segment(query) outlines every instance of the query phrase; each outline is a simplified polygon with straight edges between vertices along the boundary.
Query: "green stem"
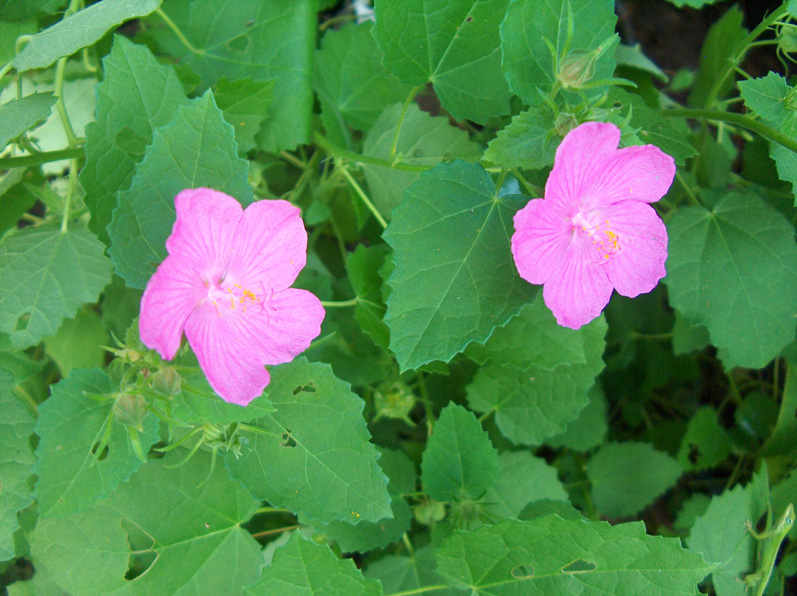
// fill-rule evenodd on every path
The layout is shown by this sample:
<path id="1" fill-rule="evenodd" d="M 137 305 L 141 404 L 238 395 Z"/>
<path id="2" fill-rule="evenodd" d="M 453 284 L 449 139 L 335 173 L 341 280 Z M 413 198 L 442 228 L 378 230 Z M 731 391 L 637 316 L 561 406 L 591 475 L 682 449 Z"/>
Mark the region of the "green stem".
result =
<path id="1" fill-rule="evenodd" d="M 69 147 L 73 148 L 79 143 L 66 110 L 63 99 L 63 93 L 64 75 L 67 58 L 60 58 L 57 63 L 56 70 L 54 94 L 57 98 L 56 104 L 56 108 L 64 130 L 67 137 Z"/>
<path id="2" fill-rule="evenodd" d="M 689 200 L 693 205 L 698 206 L 702 205 L 693 192 L 691 188 L 686 182 L 681 173 L 676 169 L 676 179 L 680 185 L 683 189 Z"/>
<path id="3" fill-rule="evenodd" d="M 781 145 L 797 153 L 797 139 L 788 136 L 745 115 L 717 110 L 706 110 L 679 108 L 661 110 L 660 114 L 670 117 L 681 117 L 732 123 L 745 128 Z"/>
<path id="4" fill-rule="evenodd" d="M 398 140 L 405 115 L 409 105 L 417 94 L 424 86 L 415 86 L 410 92 L 404 102 L 391 145 L 390 154 L 391 159 L 395 158 Z"/>
<path id="5" fill-rule="evenodd" d="M 497 198 L 504 183 L 508 171 L 506 168 L 502 168 L 499 175 L 498 179 L 495 184 L 495 194 Z"/>
<path id="6" fill-rule="evenodd" d="M 387 226 L 387 222 L 382 216 L 350 173 L 345 165 L 341 165 L 340 171 L 363 202 L 384 230 Z"/>
<path id="7" fill-rule="evenodd" d="M 374 157 L 355 153 L 334 144 L 323 136 L 318 131 L 314 131 L 314 141 L 327 152 L 338 157 L 341 157 L 359 163 L 365 163 L 398 170 L 422 172 L 432 168 L 432 165 L 409 164 L 399 162 L 395 163 L 390 161 Z"/>
<path id="8" fill-rule="evenodd" d="M 399 592 L 395 592 L 385 596 L 412 596 L 418 594 L 422 594 L 426 592 L 441 590 L 447 590 L 451 588 L 446 585 L 437 585 L 425 586 L 409 590 Z"/>
<path id="9" fill-rule="evenodd" d="M 356 305 L 358 299 L 357 297 L 344 301 L 321 301 L 322 306 L 325 308 L 341 308 L 348 307 Z"/>
<path id="10" fill-rule="evenodd" d="M 286 151 L 282 151 L 279 156 L 284 160 L 290 163 L 295 166 L 299 169 L 304 170 L 307 168 L 307 164 L 306 164 L 296 157 L 290 153 Z"/>
<path id="11" fill-rule="evenodd" d="M 84 150 L 81 148 L 71 148 L 54 151 L 44 152 L 24 156 L 0 158 L 0 170 L 41 165 L 41 164 L 66 159 L 80 158 L 84 156 Z"/>
<path id="12" fill-rule="evenodd" d="M 61 224 L 61 233 L 66 233 L 68 230 L 68 225 L 72 199 L 77 189 L 78 160 L 74 157 L 69 164 L 68 184 L 66 198 L 64 204 L 64 209 Z"/>
<path id="13" fill-rule="evenodd" d="M 154 12 L 162 19 L 178 38 L 183 45 L 191 52 L 200 55 L 206 55 L 206 52 L 197 48 L 188 40 L 180 29 L 160 7 Z"/>
<path id="14" fill-rule="evenodd" d="M 741 47 L 736 56 L 726 61 L 723 70 L 719 72 L 715 78 L 704 105 L 708 108 L 712 107 L 716 101 L 717 97 L 722 86 L 727 78 L 738 65 L 757 38 L 787 11 L 786 3 L 784 3 L 759 24 L 754 30 L 749 33 L 738 47 Z"/>

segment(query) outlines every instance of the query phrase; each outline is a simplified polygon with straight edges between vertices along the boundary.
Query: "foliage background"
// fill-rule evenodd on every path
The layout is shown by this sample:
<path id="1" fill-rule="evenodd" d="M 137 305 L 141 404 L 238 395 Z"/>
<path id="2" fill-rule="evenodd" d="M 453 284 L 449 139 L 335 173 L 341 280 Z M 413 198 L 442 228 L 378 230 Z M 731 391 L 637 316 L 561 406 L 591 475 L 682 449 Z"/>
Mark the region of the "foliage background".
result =
<path id="1" fill-rule="evenodd" d="M 797 104 L 789 53 L 797 50 L 796 3 L 774 4 L 765 15 L 727 1 L 618 2 L 606 0 L 376 0 L 374 22 L 355 17 L 367 4 L 317 0 L 101 0 L 0 0 L 0 171 L 0 538 L 0 585 L 9 594 L 547 594 L 746 594 L 745 576 L 776 566 L 766 594 L 786 593 L 797 566 L 793 540 L 774 562 L 757 556 L 774 541 L 754 539 L 744 522 L 768 525 L 797 499 L 797 400 L 796 363 L 797 249 L 794 244 Z M 164 255 L 177 191 L 210 186 L 242 201 L 286 199 L 301 207 L 310 235 L 308 265 L 297 282 L 328 304 L 322 334 L 302 357 L 272 369 L 272 384 L 247 409 L 224 403 L 211 390 L 187 347 L 169 364 L 139 343 L 135 323 L 141 291 Z M 630 300 L 615 295 L 603 315 L 578 331 L 558 327 L 534 287 L 518 278 L 509 249 L 513 213 L 542 192 L 559 141 L 574 125 L 591 119 L 620 125 L 623 145 L 653 143 L 675 158 L 679 170 L 670 193 L 656 205 L 670 233 L 668 275 L 652 293 Z M 674 15 L 687 28 L 711 21 L 707 34 L 682 40 L 700 59 L 677 70 L 638 19 L 645 10 Z"/>

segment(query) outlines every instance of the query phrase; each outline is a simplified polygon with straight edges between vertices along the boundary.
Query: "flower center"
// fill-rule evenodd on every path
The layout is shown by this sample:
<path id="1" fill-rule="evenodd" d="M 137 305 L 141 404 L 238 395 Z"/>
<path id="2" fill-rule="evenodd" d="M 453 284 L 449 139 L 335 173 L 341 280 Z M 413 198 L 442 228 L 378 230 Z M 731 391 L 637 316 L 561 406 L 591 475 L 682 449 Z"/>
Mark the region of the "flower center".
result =
<path id="1" fill-rule="evenodd" d="M 572 217 L 573 229 L 579 231 L 589 237 L 598 253 L 598 262 L 606 262 L 613 256 L 621 251 L 620 239 L 617 233 L 613 230 L 609 220 L 600 221 L 598 211 L 594 212 L 594 217 L 587 218 L 580 210 Z"/>
<path id="2" fill-rule="evenodd" d="M 220 316 L 223 311 L 241 309 L 246 313 L 246 309 L 254 304 L 262 304 L 263 296 L 258 297 L 256 293 L 249 289 L 244 288 L 239 284 L 221 282 L 208 285 L 208 297 L 213 303 Z"/>

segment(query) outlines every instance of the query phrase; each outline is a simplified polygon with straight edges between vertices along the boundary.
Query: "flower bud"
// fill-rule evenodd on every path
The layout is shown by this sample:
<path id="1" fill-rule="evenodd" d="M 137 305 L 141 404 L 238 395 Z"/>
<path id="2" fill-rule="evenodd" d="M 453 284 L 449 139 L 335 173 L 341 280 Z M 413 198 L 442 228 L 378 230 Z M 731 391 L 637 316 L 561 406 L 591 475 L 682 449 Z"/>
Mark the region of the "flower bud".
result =
<path id="1" fill-rule="evenodd" d="M 182 378 L 174 367 L 164 366 L 151 376 L 150 380 L 152 388 L 159 393 L 166 396 L 171 397 L 177 394 L 181 391 Z"/>
<path id="2" fill-rule="evenodd" d="M 430 500 L 418 504 L 413 507 L 413 513 L 416 520 L 421 524 L 431 526 L 445 518 L 446 514 L 445 505 L 441 502 Z"/>
<path id="3" fill-rule="evenodd" d="M 408 418 L 409 414 L 415 405 L 416 399 L 414 395 L 408 387 L 401 380 L 393 383 L 383 383 L 374 394 L 374 402 L 377 412 L 375 419 L 383 417 L 403 420 L 412 426 L 415 424 Z"/>
<path id="4" fill-rule="evenodd" d="M 555 118 L 554 127 L 558 135 L 563 138 L 572 130 L 579 126 L 579 123 L 575 115 L 567 112 L 562 112 Z"/>
<path id="5" fill-rule="evenodd" d="M 569 52 L 567 56 L 563 57 L 559 63 L 555 79 L 566 89 L 579 89 L 586 85 L 594 76 L 597 61 L 610 47 L 614 46 L 617 39 L 615 35 L 612 35 L 595 48 L 591 50 L 576 50 Z"/>
<path id="6" fill-rule="evenodd" d="M 143 396 L 139 394 L 119 393 L 113 407 L 113 411 L 117 421 L 124 425 L 131 427 L 140 432 L 143 432 L 143 421 L 147 414 L 146 402 Z"/>

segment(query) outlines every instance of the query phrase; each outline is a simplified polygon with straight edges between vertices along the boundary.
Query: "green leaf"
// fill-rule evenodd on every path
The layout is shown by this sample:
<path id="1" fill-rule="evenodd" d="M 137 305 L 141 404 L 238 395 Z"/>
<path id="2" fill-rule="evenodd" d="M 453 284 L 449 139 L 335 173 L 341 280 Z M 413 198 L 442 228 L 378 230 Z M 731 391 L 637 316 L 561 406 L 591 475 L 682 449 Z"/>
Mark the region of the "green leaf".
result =
<path id="1" fill-rule="evenodd" d="M 266 117 L 267 111 L 273 99 L 273 89 L 275 80 L 263 81 L 255 81 L 249 78 L 230 81 L 223 77 L 215 83 L 214 94 L 218 106 L 221 110 L 226 121 L 233 126 L 240 155 L 244 155 L 256 146 L 255 136 Z"/>
<path id="2" fill-rule="evenodd" d="M 380 448 L 379 465 L 389 480 L 387 488 L 392 500 L 391 505 L 393 518 L 376 522 L 361 521 L 354 524 L 341 521 L 334 521 L 327 524 L 316 523 L 311 520 L 306 521 L 327 537 L 335 541 L 343 552 L 364 552 L 378 548 L 382 548 L 401 539 L 402 535 L 409 530 L 412 514 L 404 495 L 414 493 L 417 476 L 412 462 L 403 452 Z"/>
<path id="3" fill-rule="evenodd" d="M 604 366 L 602 358 L 607 327 L 605 320 L 603 316 L 576 331 L 566 330 L 576 341 L 581 337 L 586 363 L 562 363 L 551 371 L 536 365 L 522 362 L 518 365 L 511 359 L 496 361 L 481 367 L 467 389 L 467 397 L 470 407 L 479 412 L 495 411 L 495 421 L 502 434 L 514 444 L 539 445 L 548 437 L 561 434 L 588 403 L 587 392 Z"/>
<path id="4" fill-rule="evenodd" d="M 394 555 L 388 555 L 370 564 L 365 568 L 364 573 L 366 578 L 378 579 L 382 585 L 383 593 L 388 595 L 400 592 L 415 590 L 422 594 L 423 592 L 417 589 L 427 586 L 436 586 L 442 583 L 440 578 L 435 572 L 435 564 L 432 554 L 432 548 L 428 545 L 416 550 L 408 556 Z M 442 587 L 434 590 L 434 596 L 458 596 L 459 592 Z"/>
<path id="5" fill-rule="evenodd" d="M 357 129 L 368 130 L 376 121 L 384 107 L 404 101 L 412 90 L 412 86 L 402 83 L 382 65 L 383 55 L 373 36 L 371 23 L 367 22 L 357 25 L 351 24 L 336 30 L 329 30 L 323 38 L 320 50 L 315 52 L 315 66 L 314 87 L 323 106 L 335 114 L 336 118 Z"/>
<path id="6" fill-rule="evenodd" d="M 262 561 L 259 545 L 241 525 L 251 517 L 259 504 L 244 489 L 229 479 L 227 472 L 218 464 L 209 475 L 210 453 L 199 452 L 183 465 L 175 466 L 186 454 L 170 452 L 162 459 L 151 460 L 126 483 L 121 485 L 100 507 L 57 520 L 45 520 L 47 532 L 34 541 L 34 555 L 51 573 L 56 568 L 61 572 L 59 583 L 66 586 L 65 577 L 71 581 L 70 591 L 74 596 L 102 594 L 115 595 L 174 594 L 183 593 L 204 594 L 241 593 L 243 587 L 256 580 Z M 148 568 L 131 582 L 124 579 L 131 548 Z M 113 548 L 109 550 L 107 534 L 111 537 Z M 85 591 L 77 591 L 76 586 L 85 586 Z M 36 533 L 44 524 L 40 520 Z M 127 536 L 116 528 L 127 530 Z M 89 583 L 97 576 L 96 584 Z"/>
<path id="7" fill-rule="evenodd" d="M 492 163 L 508 168 L 521 168 L 529 170 L 534 170 L 553 165 L 556 148 L 561 140 L 553 129 L 554 122 L 550 110 L 547 106 L 534 106 L 513 117 L 511 122 L 489 143 L 488 148 L 484 155 L 484 159 Z"/>
<path id="8" fill-rule="evenodd" d="M 794 86 L 790 87 L 785 79 L 774 72 L 770 72 L 766 77 L 739 82 L 739 89 L 747 107 L 760 115 L 763 121 L 780 132 L 793 138 L 797 135 L 797 105 L 794 98 L 797 93 Z M 797 157 L 792 150 L 786 148 L 774 142 L 770 142 L 770 155 L 775 161 L 779 177 L 792 184 L 793 193 L 797 193 Z M 794 204 L 797 205 L 797 197 Z"/>
<path id="9" fill-rule="evenodd" d="M 443 107 L 457 120 L 468 119 L 484 124 L 488 117 L 508 113 L 511 94 L 499 68 L 500 54 L 499 25 L 505 13 L 508 0 L 402 0 L 377 2 L 375 7 L 376 21 L 374 36 L 385 54 L 384 63 L 403 82 L 419 86 L 431 81 Z"/>
<path id="10" fill-rule="evenodd" d="M 490 440 L 473 413 L 454 403 L 449 403 L 441 412 L 424 452 L 421 468 L 421 479 L 425 492 L 436 501 L 459 501 L 467 499 L 475 500 L 481 498 L 486 490 L 492 483 L 498 471 L 498 460 L 497 453 Z"/>
<path id="11" fill-rule="evenodd" d="M 222 0 L 171 0 L 165 11 L 195 49 L 189 50 L 158 16 L 150 18 L 156 25 L 150 32 L 164 51 L 192 69 L 200 78 L 199 92 L 212 86 L 222 77 L 232 80 L 250 78 L 255 81 L 275 80 L 273 98 L 257 138 L 261 149 L 275 153 L 309 141 L 313 103 L 312 82 L 312 62 L 315 45 L 317 18 L 317 0 Z"/>
<path id="12" fill-rule="evenodd" d="M 457 161 L 423 173 L 420 179 L 407 190 L 405 202 L 395 210 L 393 219 L 382 237 L 393 247 L 395 268 L 389 280 L 392 291 L 387 303 L 385 322 L 391 330 L 390 345 L 402 370 L 411 369 L 436 360 L 448 361 L 473 341 L 484 342 L 495 327 L 503 324 L 520 309 L 532 293 L 532 287 L 519 278 L 511 255 L 510 238 L 513 232 L 512 216 L 524 203 L 522 197 L 510 195 L 498 197 L 490 176 L 481 166 Z"/>
<path id="13" fill-rule="evenodd" d="M 668 223 L 670 241 L 666 280 L 670 302 L 691 325 L 705 325 L 708 329 L 712 342 L 737 365 L 755 368 L 763 367 L 794 339 L 797 298 L 797 248 L 794 243 L 794 228 L 781 214 L 754 195 L 731 192 L 718 201 L 710 212 L 700 206 L 679 209 Z"/>
<path id="14" fill-rule="evenodd" d="M 625 442 L 605 444 L 592 456 L 587 466 L 587 475 L 592 485 L 593 503 L 602 514 L 611 517 L 626 517 L 634 515 L 649 505 L 658 497 L 675 484 L 683 472 L 679 463 L 668 455 L 654 449 L 650 444 L 644 443 Z"/>
<path id="15" fill-rule="evenodd" d="M 672 331 L 673 337 L 673 351 L 675 355 L 679 355 L 688 354 L 695 351 L 703 349 L 709 345 L 710 341 L 708 330 L 702 325 L 690 325 L 678 311 L 675 311 L 675 320 Z"/>
<path id="16" fill-rule="evenodd" d="M 408 104 L 402 120 L 403 105 L 396 104 L 386 108 L 366 136 L 363 145 L 363 154 L 392 162 L 397 155 L 401 163 L 433 166 L 442 161 L 457 158 L 473 161 L 480 159 L 481 151 L 478 145 L 470 141 L 466 132 L 451 126 L 445 117 L 433 117 L 420 110 L 416 104 Z M 363 164 L 362 166 L 374 204 L 385 218 L 389 220 L 392 210 L 403 202 L 406 189 L 420 178 L 420 173 L 393 169 L 372 164 Z M 395 147 L 395 155 L 390 155 L 398 126 L 399 132 Z"/>
<path id="17" fill-rule="evenodd" d="M 700 9 L 706 6 L 714 4 L 720 0 L 667 0 L 676 6 L 676 7 L 681 8 L 685 6 L 696 9 Z"/>
<path id="18" fill-rule="evenodd" d="M 130 287 L 143 289 L 158 265 L 166 256 L 165 241 L 170 234 L 175 220 L 174 197 L 182 190 L 188 188 L 209 187 L 234 197 L 245 206 L 251 202 L 252 190 L 248 183 L 248 163 L 238 156 L 232 128 L 223 118 L 210 93 L 205 94 L 179 110 L 168 125 L 157 130 L 143 160 L 137 167 L 135 177 L 129 189 L 119 194 L 119 204 L 114 211 L 109 233 L 112 243 L 109 252 L 116 266 L 116 273 L 125 279 Z"/>
<path id="19" fill-rule="evenodd" d="M 13 535 L 19 526 L 17 512 L 33 502 L 33 496 L 29 481 L 35 460 L 30 441 L 35 422 L 29 410 L 12 392 L 13 374 L 0 368 L 0 411 L 2 415 L 0 422 L 0 562 L 12 559 L 15 554 Z"/>
<path id="20" fill-rule="evenodd" d="M 269 594 L 284 596 L 382 596 L 381 584 L 374 580 L 366 580 L 355 566 L 351 559 L 340 559 L 327 547 L 315 543 L 303 537 L 298 533 L 294 533 L 287 544 L 278 548 L 275 552 L 271 565 L 265 568 L 259 580 L 246 588 L 245 593 L 250 596 Z"/>
<path id="21" fill-rule="evenodd" d="M 124 575 L 127 570 L 130 553 L 126 534 L 121 525 L 118 514 L 104 505 L 60 519 L 41 519 L 30 536 L 31 546 L 37 565 L 49 578 L 74 596 L 88 596 L 99 593 L 107 594 L 124 586 Z"/>
<path id="22" fill-rule="evenodd" d="M 14 348 L 19 349 L 37 344 L 43 337 L 56 332 L 64 318 L 74 316 L 83 303 L 96 301 L 101 291 L 111 280 L 111 262 L 104 255 L 104 245 L 85 228 L 77 228 L 64 232 L 53 226 L 34 227 L 29 227 L 5 238 L 0 245 L 0 331 L 8 333 Z"/>
<path id="23" fill-rule="evenodd" d="M 250 450 L 238 458 L 227 457 L 226 462 L 231 474 L 259 498 L 322 522 L 343 521 L 375 521 L 392 516 L 386 477 L 377 464 L 378 453 L 372 444 L 362 414 L 364 402 L 350 390 L 349 386 L 335 377 L 329 365 L 308 362 L 300 359 L 273 369 L 267 396 L 277 411 L 251 422 L 258 432 L 243 432 L 249 441 Z"/>
<path id="24" fill-rule="evenodd" d="M 557 471 L 543 459 L 534 457 L 528 451 L 500 453 L 497 476 L 488 489 L 483 499 L 488 513 L 499 519 L 510 517 L 516 518 L 528 503 L 546 499 L 566 502 L 569 498 L 557 476 Z"/>
<path id="25" fill-rule="evenodd" d="M 173 117 L 180 106 L 188 104 L 179 81 L 171 68 L 160 65 L 148 49 L 132 43 L 121 36 L 115 36 L 110 54 L 103 59 L 104 80 L 97 86 L 96 121 L 86 126 L 86 164 L 80 173 L 80 182 L 86 193 L 84 200 L 91 214 L 89 228 L 106 244 L 110 243 L 107 229 L 117 202 L 117 192 L 129 188 L 138 162 L 143 158 L 143 150 L 152 140 L 154 130 L 166 125 Z M 131 140 L 142 148 L 131 152 Z M 130 93 L 131 86 L 135 87 L 137 93 Z"/>
<path id="26" fill-rule="evenodd" d="M 550 446 L 556 448 L 564 447 L 576 451 L 586 452 L 598 446 L 603 442 L 608 430 L 608 404 L 599 384 L 595 384 L 586 392 L 590 402 L 579 412 L 578 417 L 571 421 L 563 433 L 546 439 L 545 443 Z"/>
<path id="27" fill-rule="evenodd" d="M 61 7 L 66 4 L 66 0 L 0 0 L 0 20 L 5 21 L 21 21 L 30 19 L 43 14 L 51 14 Z"/>
<path id="28" fill-rule="evenodd" d="M 86 394 L 110 395 L 117 388 L 103 371 L 98 368 L 77 370 L 53 387 L 51 397 L 40 406 L 36 432 L 41 438 L 36 451 L 37 461 L 35 469 L 38 479 L 35 490 L 41 518 L 60 517 L 84 510 L 106 496 L 120 483 L 126 480 L 141 464 L 130 445 L 127 428 L 116 421 L 113 413 L 114 399 L 94 399 Z M 145 454 L 158 438 L 158 420 L 150 414 L 144 421 L 144 431 L 138 435 Z M 107 450 L 101 450 L 102 442 L 107 442 Z"/>
<path id="29" fill-rule="evenodd" d="M 34 68 L 46 68 L 60 58 L 71 55 L 83 48 L 93 44 L 114 28 L 128 20 L 148 15 L 159 7 L 163 0 L 105 0 L 88 7 L 74 14 L 33 36 L 14 60 L 14 66 L 19 73 Z"/>
<path id="30" fill-rule="evenodd" d="M 45 338 L 44 343 L 46 352 L 56 363 L 63 377 L 67 377 L 71 370 L 77 368 L 85 368 L 100 367 L 104 364 L 106 352 L 102 346 L 111 344 L 111 338 L 100 317 L 96 310 L 82 308 L 78 312 L 76 317 L 65 320 L 55 335 Z"/>
<path id="31" fill-rule="evenodd" d="M 766 455 L 771 455 L 779 453 L 791 453 L 797 446 L 797 365 L 794 359 L 787 357 L 785 361 L 786 366 L 784 387 L 783 385 L 780 410 L 775 427 L 763 450 Z"/>
<path id="32" fill-rule="evenodd" d="M 48 118 L 56 98 L 52 93 L 35 93 L 19 99 L 10 101 L 0 106 L 0 147 L 5 147 L 9 142 Z"/>
<path id="33" fill-rule="evenodd" d="M 496 328 L 482 349 L 475 345 L 476 361 L 483 365 L 488 359 L 500 363 L 510 363 L 523 368 L 535 366 L 547 371 L 553 371 L 557 366 L 584 363 L 588 362 L 584 344 L 584 335 L 578 331 L 558 325 L 539 294 L 534 301 L 524 305 L 517 316 L 510 319 L 506 325 Z"/>
<path id="34" fill-rule="evenodd" d="M 628 126 L 635 131 L 632 142 L 640 144 L 653 144 L 672 157 L 678 165 L 684 165 L 686 159 L 697 154 L 697 150 L 687 141 L 688 132 L 682 121 L 662 116 L 657 110 L 650 108 L 640 96 L 625 91 L 617 87 L 612 87 L 609 93 L 608 100 L 623 120 L 630 117 Z M 676 128 L 677 121 L 683 129 Z"/>
<path id="35" fill-rule="evenodd" d="M 589 51 L 597 48 L 614 32 L 616 19 L 612 0 L 550 0 L 543 2 L 536 0 L 515 0 L 510 4 L 501 27 L 502 67 L 511 89 L 528 104 L 540 104 L 540 96 L 537 90 L 550 91 L 555 83 L 555 74 L 551 52 L 545 40 L 552 43 L 560 60 L 567 44 L 568 13 L 572 9 L 573 37 L 569 45 L 569 51 Z M 615 66 L 613 51 L 603 53 L 596 63 L 593 80 L 601 80 L 611 77 Z"/>
<path id="36" fill-rule="evenodd" d="M 702 555 L 707 562 L 718 564 L 718 568 L 712 573 L 712 581 L 719 596 L 745 596 L 746 592 L 743 576 L 754 568 L 756 541 L 746 528 L 744 523 L 757 521 L 767 509 L 769 494 L 767 476 L 765 472 L 757 474 L 745 487 L 738 486 L 712 498 L 707 510 L 694 524 L 687 542 L 689 549 Z"/>
<path id="37" fill-rule="evenodd" d="M 628 45 L 622 43 L 617 46 L 615 53 L 615 58 L 618 67 L 626 67 L 635 69 L 649 74 L 657 78 L 664 83 L 669 83 L 669 77 L 653 62 L 645 55 L 640 44 Z M 612 90 L 616 89 L 618 87 L 613 87 Z"/>
<path id="38" fill-rule="evenodd" d="M 37 196 L 31 191 L 32 185 L 21 181 L 25 172 L 25 168 L 15 168 L 8 171 L 0 182 L 0 236 L 8 230 L 15 227 L 22 216 L 36 204 Z"/>
<path id="39" fill-rule="evenodd" d="M 690 419 L 686 433 L 682 439 L 681 446 L 678 453 L 678 461 L 685 470 L 700 470 L 710 468 L 718 465 L 730 454 L 732 445 L 725 431 L 719 424 L 717 417 L 717 412 L 712 406 L 706 406 L 699 409 Z"/>
<path id="40" fill-rule="evenodd" d="M 717 100 L 722 98 L 734 87 L 734 76 L 727 76 L 721 81 L 717 80 L 720 73 L 724 73 L 729 63 L 735 63 L 740 49 L 746 40 L 747 32 L 742 25 L 744 15 L 737 6 L 733 6 L 725 12 L 721 18 L 712 25 L 705 39 L 700 52 L 701 59 L 694 85 L 689 96 L 689 104 L 694 106 L 708 109 L 712 108 Z M 717 86 L 712 97 L 712 89 Z"/>
<path id="41" fill-rule="evenodd" d="M 555 514 L 526 521 L 505 520 L 494 526 L 485 526 L 473 532 L 455 530 L 434 553 L 439 573 L 449 586 L 471 590 L 473 595 L 498 596 L 572 594 L 583 596 L 636 596 L 640 594 L 655 594 L 659 596 L 679 596 L 698 593 L 697 585 L 711 569 L 699 556 L 682 548 L 678 539 L 646 535 L 644 523 L 637 522 L 612 526 L 603 521 L 564 520 Z"/>
<path id="42" fill-rule="evenodd" d="M 368 247 L 360 244 L 356 250 L 348 255 L 346 265 L 348 276 L 357 297 L 357 302 L 355 306 L 355 318 L 365 332 L 380 346 L 386 349 L 389 343 L 390 335 L 389 329 L 383 321 L 386 308 L 381 294 L 382 280 L 379 271 L 389 250 L 385 244 Z"/>

